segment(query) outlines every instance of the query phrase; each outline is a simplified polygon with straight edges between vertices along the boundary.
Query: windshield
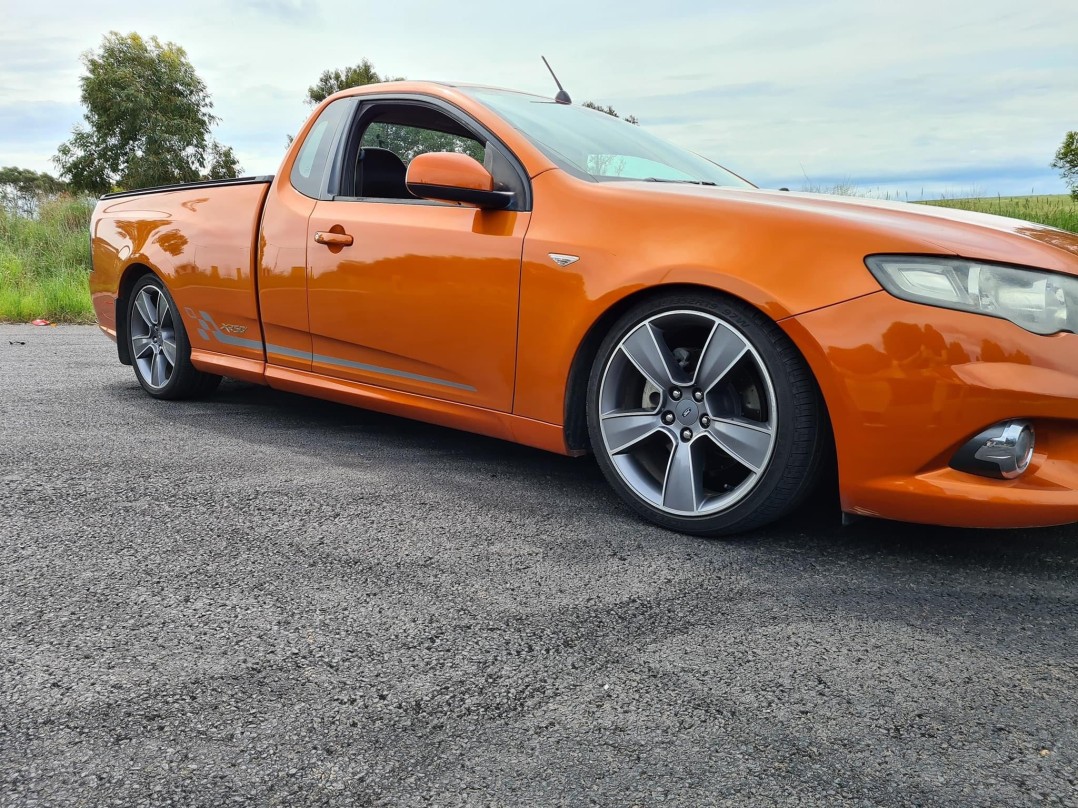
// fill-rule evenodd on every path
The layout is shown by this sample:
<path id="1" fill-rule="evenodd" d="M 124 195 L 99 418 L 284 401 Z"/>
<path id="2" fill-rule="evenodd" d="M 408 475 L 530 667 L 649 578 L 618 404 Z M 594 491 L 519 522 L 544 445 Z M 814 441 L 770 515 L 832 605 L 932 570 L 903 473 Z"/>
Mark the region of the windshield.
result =
<path id="1" fill-rule="evenodd" d="M 742 187 L 754 186 L 710 161 L 656 137 L 637 125 L 631 124 L 605 113 L 579 106 L 559 104 L 539 96 L 484 88 L 460 88 L 503 117 L 562 168 L 576 175 L 601 181 L 622 180 L 642 180 Z"/>

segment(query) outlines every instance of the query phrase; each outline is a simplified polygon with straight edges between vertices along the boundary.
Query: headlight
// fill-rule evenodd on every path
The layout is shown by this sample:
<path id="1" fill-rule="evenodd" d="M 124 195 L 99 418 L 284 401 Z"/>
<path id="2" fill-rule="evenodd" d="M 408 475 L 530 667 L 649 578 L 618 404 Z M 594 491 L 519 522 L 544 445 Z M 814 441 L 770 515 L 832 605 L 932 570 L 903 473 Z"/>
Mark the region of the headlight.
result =
<path id="1" fill-rule="evenodd" d="M 868 256 L 865 263 L 874 276 L 889 293 L 903 300 L 1003 318 L 1033 333 L 1048 335 L 1063 331 L 1076 332 L 1078 324 L 1078 278 L 1041 270 L 1025 269 L 954 258 L 915 256 L 885 256 Z"/>

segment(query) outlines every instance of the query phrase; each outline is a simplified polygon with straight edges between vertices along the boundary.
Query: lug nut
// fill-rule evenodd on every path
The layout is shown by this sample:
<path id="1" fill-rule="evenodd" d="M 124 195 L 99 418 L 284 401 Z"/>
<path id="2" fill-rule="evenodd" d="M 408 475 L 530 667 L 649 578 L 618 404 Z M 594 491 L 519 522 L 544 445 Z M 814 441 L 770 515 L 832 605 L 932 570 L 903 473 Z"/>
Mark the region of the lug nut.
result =
<path id="1" fill-rule="evenodd" d="M 667 425 L 670 425 L 674 423 L 675 417 L 673 413 L 669 411 L 662 413 L 662 422 Z"/>
<path id="2" fill-rule="evenodd" d="M 702 402 L 704 398 L 703 392 L 698 389 L 693 391 L 693 397 L 696 402 Z"/>
<path id="3" fill-rule="evenodd" d="M 702 414 L 699 420 L 700 426 L 705 429 L 709 428 L 711 421 L 710 417 L 706 414 Z"/>
<path id="4" fill-rule="evenodd" d="M 673 388 L 670 392 L 669 395 L 672 400 L 677 401 L 682 398 L 682 394 L 681 390 L 677 388 Z"/>
<path id="5" fill-rule="evenodd" d="M 686 428 L 681 431 L 681 436 L 682 440 L 687 442 L 691 440 L 693 435 L 692 430 L 688 428 Z"/>

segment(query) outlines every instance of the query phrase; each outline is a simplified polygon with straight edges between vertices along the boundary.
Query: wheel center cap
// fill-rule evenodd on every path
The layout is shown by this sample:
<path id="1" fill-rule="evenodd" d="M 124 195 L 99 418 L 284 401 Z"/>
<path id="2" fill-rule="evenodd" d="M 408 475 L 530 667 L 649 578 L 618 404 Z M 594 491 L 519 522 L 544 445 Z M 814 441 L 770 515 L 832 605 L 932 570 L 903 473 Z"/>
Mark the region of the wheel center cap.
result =
<path id="1" fill-rule="evenodd" d="M 679 422 L 684 425 L 691 425 L 695 424 L 698 418 L 698 406 L 694 401 L 684 399 L 676 404 L 673 409 Z"/>

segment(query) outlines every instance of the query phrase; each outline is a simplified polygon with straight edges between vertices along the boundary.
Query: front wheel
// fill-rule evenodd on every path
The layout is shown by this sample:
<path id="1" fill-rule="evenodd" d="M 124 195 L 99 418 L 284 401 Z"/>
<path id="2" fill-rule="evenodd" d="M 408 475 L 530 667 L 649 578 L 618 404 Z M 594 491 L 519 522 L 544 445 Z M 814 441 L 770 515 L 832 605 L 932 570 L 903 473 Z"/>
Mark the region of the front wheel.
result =
<path id="1" fill-rule="evenodd" d="M 136 282 L 128 303 L 128 326 L 127 335 L 132 362 L 137 380 L 147 393 L 156 398 L 165 399 L 179 399 L 210 394 L 220 382 L 221 376 L 204 373 L 195 368 L 190 361 L 190 344 L 181 318 L 171 297 L 163 283 L 155 275 L 145 275 Z"/>
<path id="2" fill-rule="evenodd" d="M 802 357 L 778 327 L 759 312 L 739 302 L 708 294 L 670 293 L 644 301 L 625 313 L 615 324 L 600 347 L 589 378 L 588 417 L 590 439 L 599 464 L 612 487 L 634 510 L 661 526 L 690 534 L 714 536 L 743 532 L 775 520 L 794 508 L 816 484 L 827 443 L 827 420 L 816 385 Z"/>

